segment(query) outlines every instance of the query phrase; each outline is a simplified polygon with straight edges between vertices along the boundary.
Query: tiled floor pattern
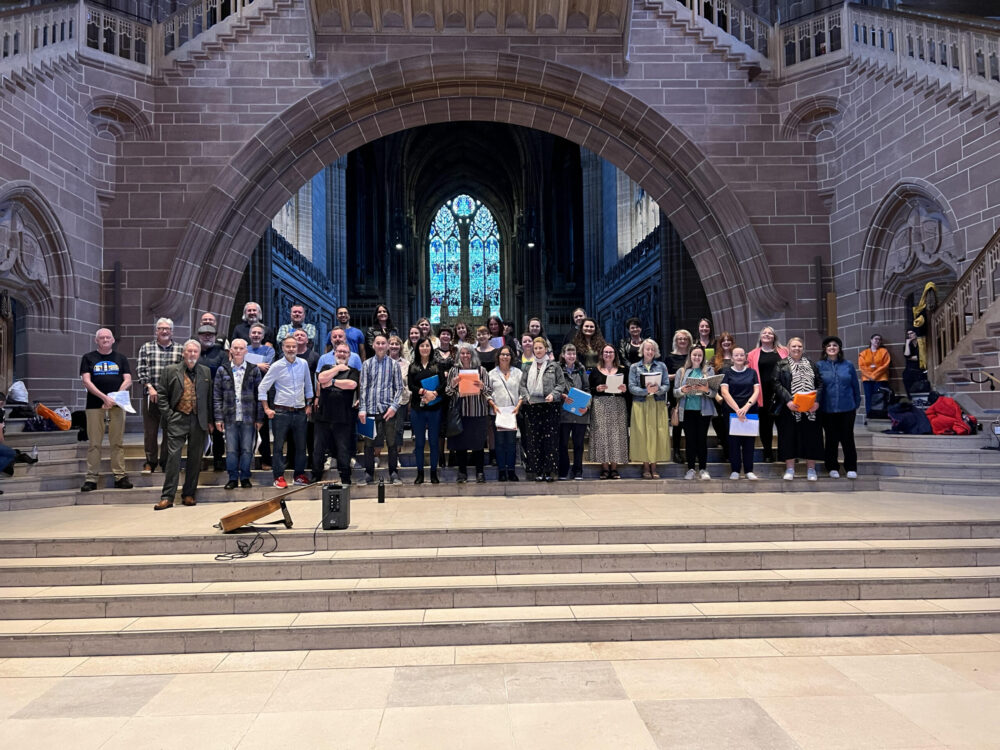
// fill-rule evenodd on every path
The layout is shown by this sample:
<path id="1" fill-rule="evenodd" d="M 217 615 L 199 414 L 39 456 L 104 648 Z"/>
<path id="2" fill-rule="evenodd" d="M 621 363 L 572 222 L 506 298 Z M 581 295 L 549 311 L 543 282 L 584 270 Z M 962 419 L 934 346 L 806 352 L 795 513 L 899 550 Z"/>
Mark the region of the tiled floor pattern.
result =
<path id="1" fill-rule="evenodd" d="M 432 749 L 521 748 L 625 749 L 662 748 L 1000 748 L 1000 634 L 987 635 L 718 640 L 521 645 L 0 660 L 0 736 L 4 748 L 103 748 L 263 749 L 327 747 Z"/>

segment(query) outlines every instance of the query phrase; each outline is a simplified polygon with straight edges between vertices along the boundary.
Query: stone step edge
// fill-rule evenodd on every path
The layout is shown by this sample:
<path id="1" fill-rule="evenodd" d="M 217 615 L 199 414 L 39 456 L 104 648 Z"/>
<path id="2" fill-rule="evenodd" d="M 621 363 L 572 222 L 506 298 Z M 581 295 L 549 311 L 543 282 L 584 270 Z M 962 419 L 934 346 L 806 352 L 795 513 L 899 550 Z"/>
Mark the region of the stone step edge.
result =
<path id="1" fill-rule="evenodd" d="M 315 542 L 319 551 L 337 550 L 506 546 L 519 537 L 566 537 L 565 541 L 544 544 L 700 543 L 747 542 L 836 541 L 845 537 L 830 535 L 835 531 L 849 530 L 854 541 L 1000 538 L 1000 519 L 956 520 L 885 521 L 874 522 L 844 521 L 745 523 L 717 523 L 496 527 L 477 526 L 444 528 L 363 530 L 355 528 L 335 530 L 314 536 L 313 531 L 276 529 L 276 537 L 286 551 L 310 550 Z M 230 534 L 211 533 L 144 537 L 128 536 L 0 539 L 0 559 L 97 556 L 117 557 L 135 554 L 134 547 L 155 546 L 158 551 L 145 554 L 210 554 L 231 553 L 256 532 L 255 528 L 246 532 Z M 84 555 L 51 554 L 94 549 Z M 375 546 L 385 539 L 394 541 L 390 546 Z M 632 537 L 649 534 L 651 539 L 637 541 Z M 744 533 L 754 538 L 735 536 Z M 394 544 L 398 538 L 406 544 Z M 182 549 L 188 545 L 199 549 Z"/>
<path id="2" fill-rule="evenodd" d="M 5 586 L 40 586 L 122 584 L 245 582 L 256 580 L 262 572 L 273 580 L 291 580 L 424 577 L 475 575 L 547 575 L 575 573 L 717 571 L 861 568 L 876 569 L 967 567 L 994 567 L 1000 564 L 1000 550 L 993 548 L 883 549 L 831 549 L 740 551 L 689 551 L 679 552 L 530 554 L 514 556 L 458 555 L 438 558 L 326 559 L 296 562 L 283 569 L 269 559 L 247 562 L 231 569 L 212 562 L 137 564 L 133 565 L 37 566 L 0 569 L 0 583 Z"/>
<path id="3" fill-rule="evenodd" d="M 786 553 L 878 553 L 901 552 L 907 553 L 1000 551 L 1000 538 L 994 537 L 932 539 L 879 539 L 700 541 L 572 543 L 564 544 L 548 543 L 439 547 L 409 547 L 299 550 L 286 549 L 255 551 L 251 555 L 230 560 L 214 560 L 215 551 L 175 554 L 171 560 L 163 560 L 164 555 L 120 555 L 92 562 L 83 560 L 88 557 L 105 558 L 101 555 L 40 558 L 0 558 L 0 571 L 31 571 L 66 567 L 78 570 L 159 566 L 207 565 L 220 568 L 229 563 L 242 567 L 253 565 L 287 563 L 291 565 L 366 562 L 386 563 L 488 559 L 560 558 L 573 557 L 620 556 Z M 454 550 L 473 549 L 482 551 L 438 554 L 439 549 Z M 18 564 L 17 560 L 47 560 L 44 564 Z M 650 545 L 676 547 L 672 549 L 652 549 Z M 944 541 L 963 544 L 934 545 Z M 770 546 L 775 544 L 794 545 L 790 547 Z M 296 555 L 295 551 L 309 554 Z"/>
<path id="4" fill-rule="evenodd" d="M 145 631 L 0 635 L 0 658 L 11 657 L 130 655 L 147 654 L 263 651 L 578 642 L 824 636 L 977 634 L 1000 632 L 1000 612 L 993 610 L 957 612 L 883 613 L 838 614 L 693 616 L 514 621 L 507 620 L 448 623 L 302 626 Z"/>
<path id="5" fill-rule="evenodd" d="M 312 589 L 239 591 L 161 592 L 153 594 L 113 594 L 13 597 L 0 597 L 6 622 L 21 620 L 219 615 L 284 613 L 293 605 L 296 612 L 335 612 L 425 609 L 432 606 L 412 601 L 415 596 L 432 600 L 434 609 L 485 608 L 504 606 L 560 606 L 774 602 L 797 601 L 887 601 L 882 589 L 893 587 L 892 600 L 993 598 L 1000 595 L 1000 574 L 947 577 L 915 576 L 884 579 L 863 578 L 727 579 L 696 579 L 673 581 L 624 581 L 616 582 L 467 584 L 447 587 L 434 585 L 352 588 L 319 587 Z M 171 606 L 170 616 L 155 611 L 157 603 Z M 496 600 L 521 595 L 517 602 L 498 604 Z M 857 588 L 856 596 L 845 596 L 847 588 Z M 705 598 L 705 587 L 712 587 L 712 598 Z M 791 595 L 776 597 L 768 594 L 772 591 Z M 274 609 L 267 606 L 268 600 L 276 600 Z M 240 606 L 245 602 L 256 602 L 257 606 Z"/>

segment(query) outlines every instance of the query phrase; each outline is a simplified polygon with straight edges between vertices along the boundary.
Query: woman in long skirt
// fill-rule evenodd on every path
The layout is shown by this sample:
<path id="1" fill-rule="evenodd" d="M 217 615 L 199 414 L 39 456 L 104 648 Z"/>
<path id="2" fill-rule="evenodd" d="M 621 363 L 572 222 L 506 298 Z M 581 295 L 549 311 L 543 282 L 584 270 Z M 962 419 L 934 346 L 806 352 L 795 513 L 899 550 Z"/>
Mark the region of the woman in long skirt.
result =
<path id="1" fill-rule="evenodd" d="M 562 397 L 567 388 L 561 365 L 557 361 L 549 359 L 547 341 L 541 337 L 535 337 L 532 343 L 533 360 L 523 367 L 520 396 L 525 403 L 524 407 L 526 434 L 526 468 L 529 476 L 533 475 L 536 481 L 554 481 L 557 473 L 559 428 Z"/>
<path id="2" fill-rule="evenodd" d="M 794 336 L 788 340 L 789 356 L 781 361 L 776 368 L 774 388 L 777 399 L 782 405 L 777 417 L 778 435 L 778 460 L 785 461 L 786 467 L 783 479 L 789 481 L 794 479 L 796 458 L 805 459 L 807 464 L 807 480 L 817 481 L 815 462 L 824 459 L 822 428 L 817 413 L 823 398 L 824 383 L 816 365 L 803 355 L 803 340 Z M 812 404 L 805 408 L 802 400 L 795 400 L 796 395 L 811 394 Z"/>
<path id="3" fill-rule="evenodd" d="M 449 449 L 457 453 L 458 470 L 457 483 L 467 482 L 467 470 L 470 451 L 476 472 L 476 483 L 485 483 L 483 448 L 486 438 L 486 432 L 492 410 L 488 403 L 492 390 L 486 371 L 481 367 L 474 347 L 468 343 L 459 346 L 457 362 L 450 372 L 446 390 L 452 400 L 451 408 L 459 410 L 463 429 L 458 435 L 448 438 Z M 475 393 L 463 395 L 460 390 L 459 374 L 464 370 L 477 372 L 477 378 L 474 387 Z"/>
<path id="4" fill-rule="evenodd" d="M 630 451 L 632 460 L 642 462 L 642 477 L 648 479 L 659 479 L 656 463 L 670 461 L 671 454 L 670 426 L 666 403 L 670 383 L 666 365 L 658 359 L 660 353 L 658 344 L 652 339 L 646 339 L 642 345 L 642 360 L 632 365 L 629 371 L 629 390 L 633 398 Z"/>
<path id="5" fill-rule="evenodd" d="M 590 372 L 590 389 L 593 396 L 591 406 L 591 425 L 589 449 L 590 461 L 602 463 L 599 479 L 620 479 L 617 465 L 629 463 L 628 440 L 628 427 L 626 405 L 627 383 L 627 371 L 621 364 L 613 346 L 607 344 L 602 348 L 599 365 Z M 620 385 L 612 388 L 607 385 L 609 376 L 620 380 Z"/>

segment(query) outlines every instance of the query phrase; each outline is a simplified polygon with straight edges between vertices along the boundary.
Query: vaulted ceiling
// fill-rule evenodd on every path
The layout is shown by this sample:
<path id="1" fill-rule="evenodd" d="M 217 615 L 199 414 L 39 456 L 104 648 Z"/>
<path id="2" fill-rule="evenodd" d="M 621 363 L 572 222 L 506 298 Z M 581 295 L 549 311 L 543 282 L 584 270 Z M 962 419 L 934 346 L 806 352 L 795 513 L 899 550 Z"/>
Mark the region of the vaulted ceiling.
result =
<path id="1" fill-rule="evenodd" d="M 631 11 L 631 0 L 313 0 L 317 32 L 340 33 L 421 33 L 461 31 L 486 35 L 494 34 L 573 34 L 620 35 L 625 29 L 626 14 Z"/>

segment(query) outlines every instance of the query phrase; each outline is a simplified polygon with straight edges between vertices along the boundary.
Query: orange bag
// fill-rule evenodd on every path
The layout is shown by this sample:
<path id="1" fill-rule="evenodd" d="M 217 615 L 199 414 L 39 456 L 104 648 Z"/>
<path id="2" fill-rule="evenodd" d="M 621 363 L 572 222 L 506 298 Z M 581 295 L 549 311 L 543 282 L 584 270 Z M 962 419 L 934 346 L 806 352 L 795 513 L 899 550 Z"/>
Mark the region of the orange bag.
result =
<path id="1" fill-rule="evenodd" d="M 60 415 L 56 412 L 40 403 L 36 403 L 35 411 L 38 416 L 49 419 L 59 430 L 65 431 L 71 429 L 71 420 Z"/>
<path id="2" fill-rule="evenodd" d="M 817 393 L 815 391 L 811 392 L 793 394 L 793 401 L 798 407 L 800 412 L 808 412 L 816 402 Z"/>

